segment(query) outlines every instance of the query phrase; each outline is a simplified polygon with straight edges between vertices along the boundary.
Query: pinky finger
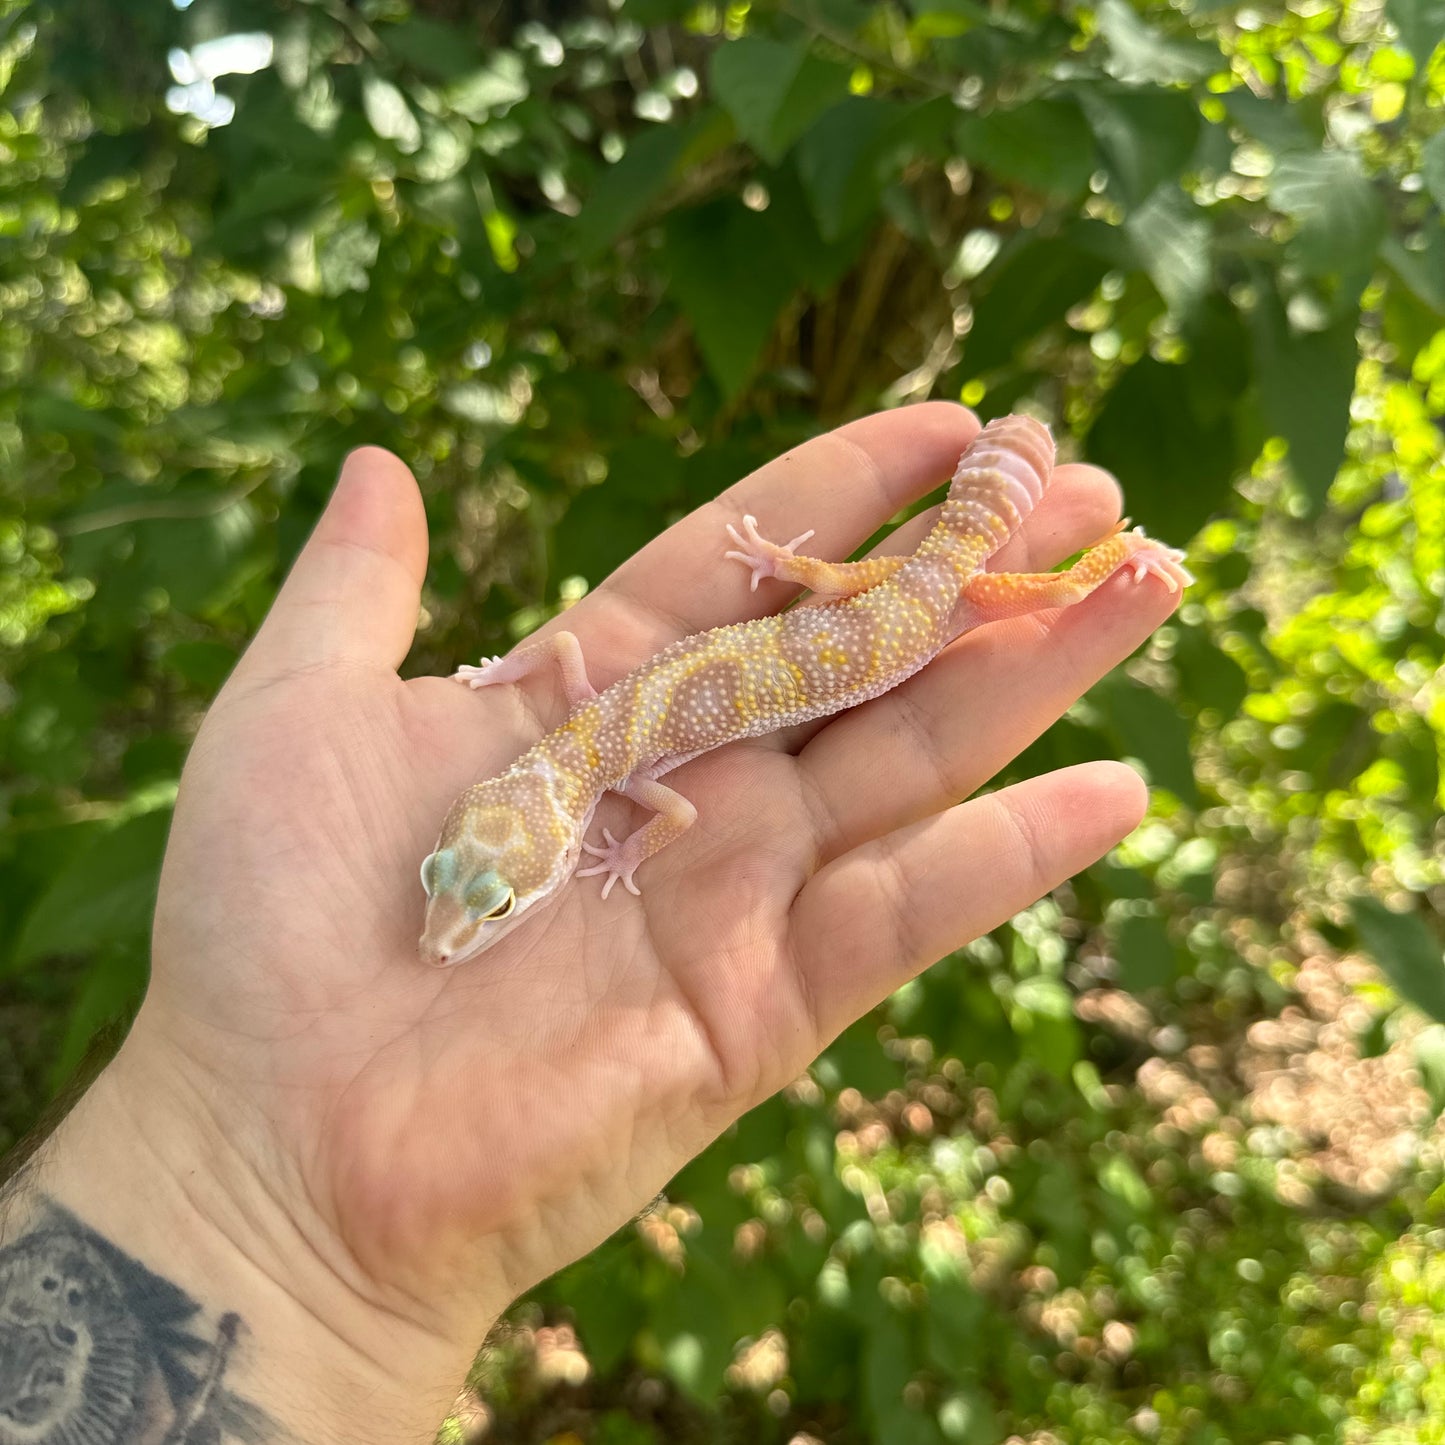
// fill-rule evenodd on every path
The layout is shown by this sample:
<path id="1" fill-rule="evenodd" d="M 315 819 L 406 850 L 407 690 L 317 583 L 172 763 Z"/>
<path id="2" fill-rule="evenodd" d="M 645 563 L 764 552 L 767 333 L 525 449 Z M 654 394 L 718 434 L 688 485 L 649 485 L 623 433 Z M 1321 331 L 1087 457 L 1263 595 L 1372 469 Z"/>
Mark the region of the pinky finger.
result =
<path id="1" fill-rule="evenodd" d="M 1138 824 L 1147 803 L 1146 787 L 1135 771 L 1117 762 L 1092 762 L 1047 774 L 972 800 L 856 848 L 833 861 L 810 880 L 793 904 L 794 957 L 803 973 L 803 994 L 814 1002 L 819 1040 L 831 1039 L 857 1017 L 943 955 L 1003 923 L 1108 851 Z"/>

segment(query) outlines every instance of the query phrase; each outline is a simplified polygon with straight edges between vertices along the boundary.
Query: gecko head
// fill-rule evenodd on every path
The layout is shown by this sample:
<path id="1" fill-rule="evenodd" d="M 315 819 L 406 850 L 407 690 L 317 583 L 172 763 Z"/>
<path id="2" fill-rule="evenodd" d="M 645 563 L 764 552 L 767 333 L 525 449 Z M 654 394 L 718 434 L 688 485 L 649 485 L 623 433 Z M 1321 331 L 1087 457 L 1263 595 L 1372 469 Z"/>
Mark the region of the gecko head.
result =
<path id="1" fill-rule="evenodd" d="M 422 861 L 420 878 L 428 899 L 419 952 L 423 960 L 437 966 L 452 966 L 476 955 L 508 934 L 531 908 L 553 895 L 570 874 L 576 851 L 564 819 L 556 818 L 550 792 L 534 777 L 506 776 L 475 786 L 457 800 L 444 825 L 435 850 Z"/>

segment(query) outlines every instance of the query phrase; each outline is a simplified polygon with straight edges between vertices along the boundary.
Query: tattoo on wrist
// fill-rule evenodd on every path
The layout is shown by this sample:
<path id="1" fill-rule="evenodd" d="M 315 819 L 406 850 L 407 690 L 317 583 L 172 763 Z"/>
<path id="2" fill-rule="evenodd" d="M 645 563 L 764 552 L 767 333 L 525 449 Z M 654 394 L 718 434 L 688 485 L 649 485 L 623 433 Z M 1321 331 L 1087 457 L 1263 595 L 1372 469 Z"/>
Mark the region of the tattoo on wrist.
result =
<path id="1" fill-rule="evenodd" d="M 52 1201 L 44 1201 L 25 1234 L 0 1247 L 0 1445 L 272 1445 L 287 1438 L 268 1415 L 226 1387 L 226 1373 L 245 1328 L 235 1313 L 210 1318 L 183 1289 L 151 1271 Z"/>

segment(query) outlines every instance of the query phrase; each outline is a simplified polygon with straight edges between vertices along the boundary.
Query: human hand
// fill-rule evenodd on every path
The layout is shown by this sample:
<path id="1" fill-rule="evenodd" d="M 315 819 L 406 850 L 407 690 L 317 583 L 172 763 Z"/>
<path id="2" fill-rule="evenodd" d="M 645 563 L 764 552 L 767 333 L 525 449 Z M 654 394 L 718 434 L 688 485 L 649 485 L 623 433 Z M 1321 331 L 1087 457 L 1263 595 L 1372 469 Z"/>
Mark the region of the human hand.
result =
<path id="1" fill-rule="evenodd" d="M 564 715 L 546 680 L 474 693 L 442 678 L 398 679 L 414 628 L 426 556 L 425 518 L 414 482 L 394 456 L 368 448 L 349 457 L 338 490 L 258 636 L 207 718 L 186 768 L 157 909 L 152 990 L 107 1083 L 113 1115 L 161 1117 L 150 1144 L 162 1167 L 182 1174 L 200 1148 L 222 1188 L 197 1188 L 196 1205 L 348 1347 L 379 1365 L 425 1372 L 443 1402 L 491 1321 L 521 1291 L 605 1238 L 732 1120 L 794 1077 L 844 1026 L 936 958 L 1005 920 L 1127 835 L 1144 810 L 1144 785 L 1122 764 L 1087 763 L 963 803 L 1165 617 L 1173 599 L 1117 579 L 1064 615 L 1027 616 L 971 632 L 896 691 L 819 725 L 731 746 L 693 761 L 669 780 L 698 807 L 698 824 L 639 873 L 642 895 L 601 898 L 597 880 L 574 880 L 554 904 L 472 963 L 437 971 L 415 954 L 424 898 L 415 873 L 453 796 L 507 764 Z M 774 536 L 818 527 L 817 554 L 844 557 L 904 504 L 947 478 L 978 425 L 965 410 L 937 402 L 873 416 L 789 452 L 670 529 L 565 615 L 601 688 L 680 636 L 780 607 L 791 592 L 775 581 L 752 593 L 745 572 L 724 562 L 725 523 L 754 512 Z M 1119 514 L 1118 488 L 1095 468 L 1062 465 L 1044 502 L 994 562 L 1001 570 L 1045 569 L 1107 532 Z M 884 545 L 907 552 L 928 524 L 919 518 Z M 614 827 L 629 805 L 611 798 L 596 820 Z"/>

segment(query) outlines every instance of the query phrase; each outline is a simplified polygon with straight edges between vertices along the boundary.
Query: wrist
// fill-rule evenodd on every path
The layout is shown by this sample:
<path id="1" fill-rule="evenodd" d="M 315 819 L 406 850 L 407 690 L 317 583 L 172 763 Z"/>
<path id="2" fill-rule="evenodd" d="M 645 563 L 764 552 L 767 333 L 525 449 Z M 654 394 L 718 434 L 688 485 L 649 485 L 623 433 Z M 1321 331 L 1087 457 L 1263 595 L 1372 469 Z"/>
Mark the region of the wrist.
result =
<path id="1" fill-rule="evenodd" d="M 139 1359 L 181 1330 L 191 1338 L 186 1359 L 201 1409 L 221 1409 L 231 1399 L 265 1413 L 271 1432 L 260 1439 L 431 1441 L 490 1320 L 476 1321 L 470 1331 L 448 1331 L 387 1299 L 354 1265 L 345 1246 L 311 1204 L 284 1151 L 266 1149 L 259 1121 L 217 1111 L 217 1102 L 164 1043 L 144 1039 L 140 1028 L 8 1190 L 0 1223 L 0 1291 L 23 1292 L 25 1284 L 6 1283 L 4 1262 L 16 1258 L 17 1239 L 38 1259 L 49 1253 L 93 1274 L 91 1294 L 111 1299 L 125 1324 L 103 1323 L 96 1335 L 136 1340 Z M 164 1370 L 137 1407 L 174 1430 L 189 1396 L 162 1389 Z M 208 1363 L 215 1367 L 215 1402 L 200 1400 Z M 76 1301 L 81 1316 L 59 1331 L 85 1338 L 84 1303 Z M 42 1308 L 59 1296 L 36 1295 Z"/>

